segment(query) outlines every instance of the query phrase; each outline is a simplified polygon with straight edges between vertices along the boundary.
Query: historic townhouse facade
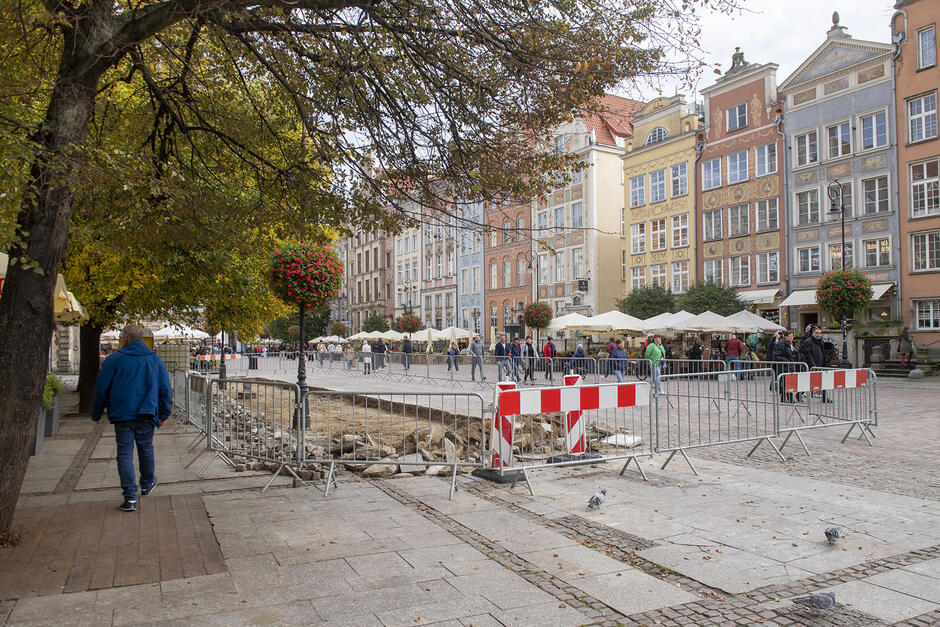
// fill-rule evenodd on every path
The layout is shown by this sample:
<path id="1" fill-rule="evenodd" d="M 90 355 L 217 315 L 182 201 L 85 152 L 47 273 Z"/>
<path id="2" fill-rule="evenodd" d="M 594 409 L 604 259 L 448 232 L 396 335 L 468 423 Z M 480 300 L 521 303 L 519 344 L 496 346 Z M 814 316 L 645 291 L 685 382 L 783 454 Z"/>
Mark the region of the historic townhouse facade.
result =
<path id="1" fill-rule="evenodd" d="M 476 334 L 483 334 L 485 323 L 485 304 L 483 298 L 483 257 L 484 235 L 483 231 L 484 205 L 481 201 L 459 204 L 457 211 L 457 270 L 458 280 L 457 303 L 459 314 L 459 326 Z"/>
<path id="2" fill-rule="evenodd" d="M 789 308 L 791 325 L 802 329 L 806 324 L 825 321 L 815 302 L 815 287 L 824 272 L 842 269 L 842 205 L 845 213 L 845 266 L 866 272 L 875 285 L 875 296 L 869 310 L 858 315 L 862 319 L 895 319 L 897 315 L 897 292 L 899 253 L 894 108 L 892 100 L 891 58 L 895 49 L 890 44 L 853 40 L 839 24 L 835 13 L 826 40 L 778 89 L 785 102 L 787 143 L 786 182 L 791 208 L 789 222 L 790 293 L 780 306 Z"/>
<path id="3" fill-rule="evenodd" d="M 362 330 L 362 323 L 373 311 L 390 321 L 393 314 L 393 305 L 391 275 L 386 272 L 391 261 L 391 249 L 387 243 L 388 239 L 383 231 L 367 232 L 359 230 L 349 240 L 347 259 L 347 278 L 351 331 L 355 333 Z"/>
<path id="4" fill-rule="evenodd" d="M 525 333 L 522 321 L 523 308 L 532 298 L 531 241 L 531 204 L 529 200 L 519 201 L 509 200 L 503 203 L 488 203 L 484 212 L 483 287 L 485 291 L 483 296 L 485 321 L 485 342 L 492 345 L 500 333 L 509 336 L 521 336 Z"/>
<path id="5" fill-rule="evenodd" d="M 423 235 L 422 253 L 423 259 L 422 290 L 423 303 L 421 311 L 425 327 L 431 327 L 439 329 L 456 325 L 456 299 L 457 295 L 456 266 L 456 234 L 454 214 L 456 210 L 453 204 L 448 204 L 445 210 L 424 207 L 421 230 Z"/>
<path id="6" fill-rule="evenodd" d="M 347 238 L 342 238 L 335 243 L 335 249 L 338 257 L 343 264 L 344 270 L 341 287 L 336 296 L 330 300 L 330 321 L 341 321 L 351 326 L 349 306 L 349 250 L 350 240 Z"/>
<path id="7" fill-rule="evenodd" d="M 396 320 L 409 311 L 421 316 L 421 300 L 422 284 L 420 275 L 422 260 L 422 245 L 421 228 L 413 227 L 404 230 L 394 237 L 394 254 L 393 258 L 394 276 L 394 283 L 393 290 L 395 298 L 394 316 Z M 420 211 L 415 213 L 420 217 Z"/>
<path id="8" fill-rule="evenodd" d="M 900 218 L 901 270 L 901 316 L 903 323 L 913 331 L 916 345 L 938 347 L 940 340 L 940 144 L 937 120 L 940 73 L 937 63 L 937 24 L 940 13 L 935 0 L 900 0 L 895 6 L 897 11 L 892 20 L 892 35 L 899 48 L 894 59 L 898 157 L 898 211 Z"/>
<path id="9" fill-rule="evenodd" d="M 711 86 L 703 90 L 706 127 L 699 134 L 697 161 L 701 184 L 696 186 L 696 235 L 698 276 L 704 281 L 711 279 L 717 283 L 738 288 L 741 298 L 765 317 L 776 320 L 778 316 L 778 304 L 786 292 L 786 202 L 782 193 L 784 182 L 782 121 L 783 109 L 777 101 L 776 84 L 776 63 L 754 64 L 745 62 L 741 52 L 733 56 L 732 67 Z"/>
<path id="10" fill-rule="evenodd" d="M 622 165 L 625 192 L 624 243 L 621 276 L 628 276 L 624 294 L 639 287 L 655 284 L 679 293 L 685 292 L 696 279 L 695 230 L 696 144 L 700 123 L 697 113 L 687 111 L 683 96 L 655 99 L 637 112 L 633 119 L 633 138 L 627 141 Z"/>

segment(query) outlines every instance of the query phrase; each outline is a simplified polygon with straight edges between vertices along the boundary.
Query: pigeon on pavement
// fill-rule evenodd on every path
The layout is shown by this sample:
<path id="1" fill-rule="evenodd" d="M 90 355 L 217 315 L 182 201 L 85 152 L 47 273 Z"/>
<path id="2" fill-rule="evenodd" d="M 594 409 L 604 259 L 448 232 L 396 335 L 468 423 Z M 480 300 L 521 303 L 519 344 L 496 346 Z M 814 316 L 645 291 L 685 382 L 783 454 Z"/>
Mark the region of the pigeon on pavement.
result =
<path id="1" fill-rule="evenodd" d="M 833 607 L 835 603 L 835 594 L 832 592 L 825 592 L 823 593 L 814 593 L 806 596 L 794 598 L 792 602 L 798 605 L 813 609 L 822 610 L 827 610 Z"/>
<path id="2" fill-rule="evenodd" d="M 591 497 L 588 504 L 588 508 L 591 509 L 598 508 L 605 502 L 607 493 L 606 490 L 600 490 Z"/>
<path id="3" fill-rule="evenodd" d="M 828 544 L 835 544 L 841 537 L 841 533 L 839 529 L 834 527 L 830 527 L 825 530 L 825 534 Z"/>

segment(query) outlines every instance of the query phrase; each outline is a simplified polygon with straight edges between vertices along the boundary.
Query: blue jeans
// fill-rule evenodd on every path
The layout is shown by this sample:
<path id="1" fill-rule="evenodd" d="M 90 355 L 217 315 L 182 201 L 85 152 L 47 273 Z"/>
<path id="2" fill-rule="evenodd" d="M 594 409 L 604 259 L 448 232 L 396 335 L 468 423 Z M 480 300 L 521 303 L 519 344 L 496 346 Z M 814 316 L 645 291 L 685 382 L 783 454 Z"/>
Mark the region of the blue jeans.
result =
<path id="1" fill-rule="evenodd" d="M 152 419 L 148 417 L 115 422 L 114 425 L 117 448 L 117 462 L 119 475 L 124 498 L 128 500 L 137 500 L 137 488 L 133 458 L 134 447 L 136 442 L 140 471 L 140 485 L 146 489 L 155 485 L 153 436 L 155 427 Z"/>
<path id="2" fill-rule="evenodd" d="M 618 384 L 623 382 L 623 374 L 622 370 L 614 368 L 613 372 L 617 379 Z"/>
<path id="3" fill-rule="evenodd" d="M 740 360 L 740 356 L 736 355 L 728 355 L 726 359 L 727 360 L 728 368 L 735 371 L 739 370 L 741 365 Z M 732 368 L 732 362 L 734 363 Z"/>
<path id="4" fill-rule="evenodd" d="M 655 385 L 657 392 L 661 394 L 663 392 L 661 383 L 660 378 L 662 370 L 662 364 L 656 364 L 653 369 L 653 377 Z"/>

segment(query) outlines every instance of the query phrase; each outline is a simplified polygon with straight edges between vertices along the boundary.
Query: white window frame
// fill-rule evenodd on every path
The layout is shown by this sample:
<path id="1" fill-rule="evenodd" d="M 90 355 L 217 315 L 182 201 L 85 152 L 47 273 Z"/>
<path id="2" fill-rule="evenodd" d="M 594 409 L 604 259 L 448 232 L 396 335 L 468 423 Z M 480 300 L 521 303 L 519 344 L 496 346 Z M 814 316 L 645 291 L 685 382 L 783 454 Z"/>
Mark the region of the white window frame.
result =
<path id="1" fill-rule="evenodd" d="M 840 184 L 842 189 L 841 204 L 838 208 L 828 194 L 828 185 L 825 190 L 826 195 L 825 199 L 827 210 L 824 217 L 824 221 L 841 221 L 841 207 L 844 206 L 846 219 L 850 219 L 855 216 L 854 205 L 855 198 L 854 189 L 855 179 Z M 847 194 L 848 198 L 844 198 Z"/>
<path id="2" fill-rule="evenodd" d="M 667 199 L 666 190 L 666 172 L 665 168 L 649 172 L 650 198 L 650 203 L 654 203 L 663 201 Z"/>
<path id="3" fill-rule="evenodd" d="M 777 171 L 777 146 L 776 141 L 765 144 L 755 147 L 755 177 L 760 177 L 776 173 Z"/>
<path id="4" fill-rule="evenodd" d="M 843 120 L 830 125 L 825 126 L 825 134 L 828 159 L 837 159 L 852 155 L 853 150 L 851 120 Z M 837 150 L 833 150 L 831 133 L 835 128 L 837 131 Z M 846 150 L 843 144 L 849 144 Z"/>
<path id="5" fill-rule="evenodd" d="M 649 250 L 655 252 L 663 251 L 667 249 L 668 242 L 667 235 L 668 224 L 666 218 L 658 218 L 650 221 L 649 238 Z M 661 222 L 663 227 L 660 229 L 655 229 L 654 225 Z M 657 245 L 661 243 L 661 246 Z"/>
<path id="6" fill-rule="evenodd" d="M 862 202 L 859 215 L 866 216 L 882 214 L 886 214 L 891 212 L 890 194 L 890 177 L 886 173 L 860 180 L 861 198 Z M 866 183 L 873 182 L 875 185 L 874 193 L 875 195 L 874 199 L 875 211 L 868 211 L 869 202 L 868 193 L 866 190 Z M 885 184 L 882 192 L 882 188 L 876 183 L 883 178 Z M 878 208 L 883 204 L 886 208 L 883 211 Z"/>
<path id="7" fill-rule="evenodd" d="M 689 246 L 689 214 L 685 213 L 671 216 L 671 248 L 683 248 Z M 679 244 L 675 243 L 678 235 Z"/>
<path id="8" fill-rule="evenodd" d="M 936 66 L 937 62 L 936 57 L 936 28 L 934 23 L 916 31 L 917 39 L 916 43 L 917 47 L 917 69 L 919 70 L 931 67 Z M 925 51 L 930 51 L 930 57 L 925 59 Z"/>
<path id="9" fill-rule="evenodd" d="M 750 273 L 750 254 L 731 256 L 728 258 L 729 266 L 728 285 L 732 287 L 742 287 L 749 286 L 751 282 Z M 734 279 L 736 272 L 739 280 L 735 281 Z"/>
<path id="10" fill-rule="evenodd" d="M 833 249 L 837 248 L 841 248 L 842 244 L 841 240 L 838 241 L 828 242 L 826 246 L 827 254 L 827 263 L 829 271 L 841 271 L 842 267 L 841 256 L 838 263 L 835 263 L 833 256 Z M 854 239 L 846 239 L 845 244 L 850 254 L 846 256 L 847 261 L 846 268 L 848 270 L 856 269 L 855 258 L 855 252 Z"/>
<path id="11" fill-rule="evenodd" d="M 583 248 L 579 247 L 571 248 L 571 259 L 572 281 L 583 277 Z"/>
<path id="12" fill-rule="evenodd" d="M 669 286 L 668 273 L 668 268 L 666 263 L 650 264 L 650 278 L 649 285 L 658 285 L 667 290 Z M 661 270 L 661 272 L 656 272 L 656 270 Z"/>
<path id="13" fill-rule="evenodd" d="M 727 182 L 729 185 L 743 182 L 748 180 L 748 160 L 749 150 L 743 150 L 727 155 L 727 160 L 728 164 L 727 171 Z"/>
<path id="14" fill-rule="evenodd" d="M 940 215 L 940 159 L 935 158 L 909 165 L 910 195 L 911 193 L 910 204 L 911 210 L 910 216 L 912 219 Z M 919 214 L 915 213 L 916 189 L 923 187 L 924 207 L 924 211 Z M 930 163 L 934 163 L 937 170 L 937 175 L 928 177 L 927 172 L 927 168 Z M 923 167 L 924 177 L 915 181 L 914 174 L 915 168 Z M 937 198 L 936 203 L 932 210 L 929 206 L 930 197 L 933 190 L 933 197 Z"/>
<path id="15" fill-rule="evenodd" d="M 564 262 L 564 254 L 556 254 L 554 257 L 555 264 L 554 265 L 554 281 L 558 283 L 566 281 L 566 272 L 567 268 Z"/>
<path id="16" fill-rule="evenodd" d="M 780 271 L 779 260 L 779 251 L 767 251 L 765 252 L 760 252 L 756 254 L 757 271 L 757 285 L 767 285 L 779 283 L 779 275 Z M 773 267 L 771 270 L 771 258 L 773 261 Z"/>
<path id="17" fill-rule="evenodd" d="M 722 258 L 704 260 L 703 271 L 703 280 L 707 281 L 709 277 L 712 277 L 714 283 L 718 285 L 723 285 L 723 275 L 724 259 Z"/>
<path id="18" fill-rule="evenodd" d="M 810 188 L 812 189 L 801 190 L 794 192 L 794 205 L 795 209 L 794 214 L 795 226 L 801 226 L 818 225 L 822 223 L 819 203 L 820 193 L 818 188 Z M 800 196 L 804 194 L 810 195 L 815 194 L 815 209 L 816 221 L 809 220 L 805 222 L 800 222 Z M 807 203 L 808 214 L 812 213 L 812 202 Z"/>
<path id="19" fill-rule="evenodd" d="M 822 267 L 821 254 L 821 246 L 817 244 L 811 246 L 801 247 L 797 248 L 794 256 L 795 266 L 795 272 L 800 273 L 809 273 L 820 272 Z M 809 265 L 804 268 L 802 264 L 802 251 L 808 251 L 807 260 Z M 814 249 L 816 252 L 816 268 L 813 267 L 813 253 Z"/>
<path id="20" fill-rule="evenodd" d="M 689 266 L 690 262 L 687 260 L 681 260 L 679 261 L 673 261 L 671 265 L 672 275 L 672 293 L 677 294 L 685 293 L 689 286 Z"/>
<path id="21" fill-rule="evenodd" d="M 909 143 L 915 143 L 932 139 L 937 137 L 938 130 L 937 123 L 937 90 L 911 98 L 906 101 L 907 130 Z M 916 114 L 912 114 L 915 103 L 920 103 L 920 111 Z M 915 138 L 915 121 L 919 131 Z"/>
<path id="22" fill-rule="evenodd" d="M 755 200 L 756 232 L 758 233 L 775 231 L 779 229 L 779 201 L 777 197 Z"/>
<path id="23" fill-rule="evenodd" d="M 627 254 L 625 249 L 621 249 L 621 280 L 626 280 L 627 274 Z"/>
<path id="24" fill-rule="evenodd" d="M 642 206 L 646 204 L 645 195 L 645 178 L 644 174 L 639 176 L 631 177 L 630 182 L 630 204 L 631 208 Z"/>
<path id="25" fill-rule="evenodd" d="M 745 102 L 728 108 L 726 111 L 726 131 L 729 132 L 735 131 L 747 127 L 747 103 Z"/>
<path id="26" fill-rule="evenodd" d="M 888 235 L 862 239 L 861 253 L 863 258 L 864 268 L 879 268 L 890 267 L 892 260 L 892 247 L 891 238 Z M 876 255 L 878 263 L 871 265 L 868 262 L 868 255 L 867 244 L 873 242 L 876 244 Z M 883 241 L 887 242 L 887 250 L 882 252 L 879 244 Z M 881 264 L 881 258 L 884 252 L 887 252 L 887 261 Z"/>
<path id="27" fill-rule="evenodd" d="M 646 240 L 646 223 L 644 222 L 631 224 L 631 254 L 636 255 L 645 254 L 647 241 Z"/>
<path id="28" fill-rule="evenodd" d="M 935 259 L 931 253 L 931 249 L 929 240 L 932 236 L 938 238 L 938 248 L 940 248 L 940 230 L 933 230 L 914 233 L 910 234 L 911 242 L 911 273 L 918 273 L 935 272 L 940 270 L 940 250 L 937 254 Z M 924 267 L 918 267 L 918 259 L 916 254 L 918 249 L 917 239 L 921 237 L 925 237 L 924 248 Z"/>
<path id="29" fill-rule="evenodd" d="M 715 209 L 703 212 L 703 224 L 702 229 L 703 237 L 703 241 L 718 241 L 722 239 L 723 227 L 723 209 Z"/>
<path id="30" fill-rule="evenodd" d="M 653 128 L 648 135 L 645 145 L 650 146 L 665 141 L 669 136 L 665 128 L 661 127 Z"/>
<path id="31" fill-rule="evenodd" d="M 792 144 L 794 147 L 793 155 L 794 165 L 796 168 L 808 166 L 819 162 L 819 144 L 818 129 L 810 129 L 804 132 L 794 135 Z M 801 150 L 805 157 L 805 161 L 801 162 Z"/>
<path id="32" fill-rule="evenodd" d="M 626 239 L 626 211 L 625 207 L 621 206 L 620 211 L 620 235 L 621 239 Z"/>
<path id="33" fill-rule="evenodd" d="M 702 163 L 702 187 L 703 191 L 717 188 L 721 186 L 721 158 L 717 157 Z"/>
<path id="34" fill-rule="evenodd" d="M 742 203 L 728 207 L 728 237 L 731 238 L 746 236 L 750 234 L 750 203 Z M 744 218 L 743 223 L 743 230 L 740 230 L 742 210 Z M 736 231 L 735 226 L 736 222 L 739 228 Z"/>
<path id="35" fill-rule="evenodd" d="M 858 130 L 858 144 L 860 152 L 880 149 L 886 147 L 890 141 L 890 134 L 888 122 L 888 113 L 887 109 L 881 109 L 859 115 Z M 866 145 L 866 120 L 872 120 L 872 145 Z M 878 122 L 879 115 L 883 118 L 883 124 L 884 134 L 882 143 L 879 143 Z"/>
<path id="36" fill-rule="evenodd" d="M 635 266 L 630 268 L 631 291 L 640 288 L 645 287 L 647 283 L 647 270 L 646 266 Z"/>
<path id="37" fill-rule="evenodd" d="M 579 229 L 583 228 L 584 219 L 583 221 L 584 213 L 582 202 L 578 201 L 572 203 L 570 207 L 571 211 L 571 227 L 574 228 Z M 577 207 L 577 213 L 575 212 Z"/>
<path id="38" fill-rule="evenodd" d="M 915 323 L 915 329 L 919 331 L 931 331 L 940 330 L 940 299 L 919 299 L 911 301 L 914 309 L 913 316 Z M 921 326 L 921 303 L 928 304 L 929 313 L 928 314 L 928 320 L 937 321 L 936 325 L 932 323 L 928 326 Z"/>
<path id="39" fill-rule="evenodd" d="M 681 163 L 672 165 L 670 169 L 671 193 L 672 198 L 688 195 L 688 169 L 687 162 Z"/>

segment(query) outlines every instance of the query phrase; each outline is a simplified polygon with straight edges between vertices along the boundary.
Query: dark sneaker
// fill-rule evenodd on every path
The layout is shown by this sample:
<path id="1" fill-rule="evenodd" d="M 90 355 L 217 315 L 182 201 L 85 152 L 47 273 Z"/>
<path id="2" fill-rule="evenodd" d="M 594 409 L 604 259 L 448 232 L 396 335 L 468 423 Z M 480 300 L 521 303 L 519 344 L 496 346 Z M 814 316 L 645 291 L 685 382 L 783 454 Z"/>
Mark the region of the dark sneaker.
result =
<path id="1" fill-rule="evenodd" d="M 158 481 L 154 481 L 154 482 L 151 486 L 147 487 L 141 487 L 141 496 L 147 496 L 151 494 L 156 486 Z"/>
<path id="2" fill-rule="evenodd" d="M 120 509 L 126 512 L 132 512 L 136 511 L 137 505 L 136 500 L 129 500 L 125 499 L 123 503 L 121 504 Z"/>

